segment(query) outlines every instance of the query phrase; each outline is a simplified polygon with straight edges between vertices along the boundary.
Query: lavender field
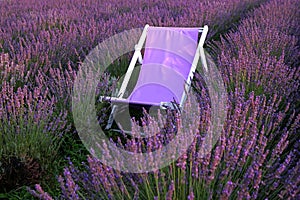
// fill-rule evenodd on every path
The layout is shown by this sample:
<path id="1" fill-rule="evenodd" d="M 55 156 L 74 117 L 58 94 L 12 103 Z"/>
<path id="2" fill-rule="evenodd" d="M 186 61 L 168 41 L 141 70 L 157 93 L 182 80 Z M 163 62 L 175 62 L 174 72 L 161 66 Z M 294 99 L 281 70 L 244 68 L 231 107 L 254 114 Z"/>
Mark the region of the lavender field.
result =
<path id="1" fill-rule="evenodd" d="M 0 0 L 0 199 L 155 199 L 189 199 L 300 199 L 300 25 L 300 0 L 172 0 L 109 0 L 50 0 L 46 1 L 32 0 Z M 198 27 L 208 25 L 209 31 L 204 47 L 216 64 L 224 82 L 228 97 L 227 115 L 219 139 L 208 154 L 200 157 L 206 134 L 210 128 L 212 107 L 207 88 L 200 73 L 196 72 L 192 87 L 198 96 L 200 116 L 188 105 L 186 112 L 196 115 L 189 124 L 192 128 L 185 132 L 197 135 L 188 150 L 174 162 L 163 168 L 143 173 L 134 173 L 122 172 L 104 164 L 97 158 L 92 156 L 82 143 L 75 128 L 72 112 L 72 95 L 74 82 L 85 58 L 99 43 L 116 34 L 130 29 L 144 27 L 146 23 L 151 26 Z M 158 149 L 173 139 L 176 134 L 172 123 L 179 123 L 179 118 L 176 114 L 171 121 L 162 131 L 155 125 L 150 127 L 149 132 L 159 130 L 154 136 L 146 139 L 134 138 L 124 134 L 107 133 L 113 143 L 133 153 L 148 152 Z M 122 76 L 126 71 L 129 61 L 126 56 L 113 65 L 114 77 Z M 96 105 L 99 123 L 107 121 L 110 109 L 109 105 Z M 111 89 L 110 73 L 99 83 L 99 91 L 109 93 Z"/>

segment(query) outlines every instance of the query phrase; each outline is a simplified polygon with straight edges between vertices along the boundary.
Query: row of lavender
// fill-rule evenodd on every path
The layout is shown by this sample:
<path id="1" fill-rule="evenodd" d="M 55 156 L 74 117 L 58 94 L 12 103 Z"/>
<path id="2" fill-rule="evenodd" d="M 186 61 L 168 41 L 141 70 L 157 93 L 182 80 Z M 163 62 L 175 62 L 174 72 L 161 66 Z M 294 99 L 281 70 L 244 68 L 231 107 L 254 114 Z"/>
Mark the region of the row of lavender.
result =
<path id="1" fill-rule="evenodd" d="M 197 131 L 197 137 L 193 142 L 189 150 L 174 163 L 167 167 L 150 173 L 138 174 L 128 174 L 117 171 L 108 166 L 103 165 L 100 161 L 89 156 L 85 171 L 79 171 L 72 164 L 64 170 L 64 175 L 59 177 L 62 191 L 62 197 L 68 199 L 78 199 L 82 198 L 93 199 L 101 198 L 106 199 L 223 199 L 295 199 L 300 198 L 299 186 L 300 182 L 299 143 L 300 139 L 299 134 L 300 115 L 297 100 L 299 88 L 298 45 L 299 28 L 297 24 L 300 18 L 297 8 L 298 0 L 272 0 L 257 9 L 237 27 L 237 30 L 225 35 L 217 47 L 218 59 L 224 80 L 229 89 L 229 115 L 224 126 L 220 139 L 211 153 L 203 157 L 201 151 L 208 127 L 210 115 L 209 101 L 204 87 L 202 96 L 203 105 L 201 115 L 198 119 L 199 127 Z M 146 141 L 128 139 L 124 148 L 136 152 L 146 151 L 173 138 L 174 133 L 169 128 Z M 31 192 L 35 195 L 43 199 L 53 199 L 37 185 L 36 190 Z M 187 106 L 187 112 L 195 112 Z M 199 83 L 198 89 L 203 88 Z"/>
<path id="2" fill-rule="evenodd" d="M 21 3 L 14 1 L 10 1 L 1 6 L 0 27 L 0 46 L 13 60 L 30 68 L 44 68 L 43 72 L 47 72 L 50 67 L 59 63 L 66 64 L 70 58 L 73 62 L 77 62 L 77 55 L 84 55 L 104 39 L 120 31 L 138 27 L 142 27 L 147 23 L 158 26 L 197 26 L 205 24 L 210 25 L 212 34 L 220 30 L 224 30 L 228 24 L 228 20 L 236 18 L 242 14 L 244 10 L 257 4 L 259 0 L 244 1 L 240 0 L 214 1 L 190 1 L 186 2 L 180 1 L 167 1 L 161 2 L 157 0 L 149 1 L 108 1 L 91 1 L 93 0 L 75 1 L 65 0 L 58 4 L 56 0 L 52 0 L 45 2 L 41 2 L 34 0 L 28 0 Z"/>
<path id="3" fill-rule="evenodd" d="M 59 3 L 55 0 L 44 2 L 33 0 L 21 1 L 7 1 L 1 5 L 0 20 L 0 36 L 1 74 L 0 78 L 1 82 L 7 81 L 9 86 L 16 89 L 20 86 L 26 85 L 29 90 L 34 91 L 36 87 L 40 87 L 44 90 L 48 90 L 50 98 L 55 97 L 56 101 L 61 102 L 63 109 L 69 101 L 70 94 L 78 63 L 88 52 L 104 39 L 120 31 L 136 27 L 142 27 L 147 23 L 159 26 L 199 26 L 205 24 L 210 25 L 211 31 L 211 36 L 215 32 L 226 29 L 226 25 L 240 16 L 247 8 L 252 7 L 258 4 L 261 0 L 251 0 L 247 1 L 237 0 L 203 2 L 195 1 L 184 2 L 178 1 L 171 1 L 161 2 L 156 0 L 152 1 L 138 1 L 134 2 L 128 1 L 94 1 L 90 0 L 80 1 L 72 1 L 66 0 Z"/>
<path id="4" fill-rule="evenodd" d="M 300 28 L 298 25 L 298 20 L 300 16 L 297 6 L 297 0 L 290 0 L 283 2 L 279 1 L 274 3 L 279 9 L 275 9 L 271 6 L 264 6 L 252 13 L 250 17 L 242 22 L 238 29 L 227 34 L 221 38 L 221 42 L 217 43 L 217 48 L 218 60 L 222 74 L 227 85 L 231 89 L 244 85 L 248 91 L 254 91 L 258 94 L 265 94 L 270 95 L 275 94 L 286 97 L 288 101 L 296 100 L 299 94 L 295 93 L 299 87 L 299 66 L 300 62 L 299 55 L 299 38 Z"/>
<path id="5" fill-rule="evenodd" d="M 150 1 L 95 1 L 91 0 L 75 1 L 66 0 L 59 3 L 55 0 L 46 1 L 28 0 L 20 2 L 13 0 L 0 4 L 0 93 L 0 127 L 1 161 L 0 188 L 11 187 L 15 185 L 26 184 L 41 178 L 41 172 L 54 160 L 59 147 L 57 143 L 65 132 L 69 133 L 71 121 L 70 104 L 70 95 L 72 91 L 73 81 L 76 76 L 77 61 L 83 58 L 87 52 L 104 39 L 116 33 L 129 28 L 140 27 L 147 23 L 159 26 L 199 26 L 207 23 L 211 28 L 211 36 L 219 31 L 225 30 L 229 22 L 237 19 L 245 10 L 259 4 L 259 0 L 241 1 L 243 0 L 202 2 L 196 1 L 173 1 L 161 2 L 156 0 Z M 10 156 L 16 157 L 19 162 L 25 162 L 26 173 L 18 177 L 14 180 L 8 171 L 11 161 Z M 28 177 L 28 182 L 24 182 L 23 177 Z"/>

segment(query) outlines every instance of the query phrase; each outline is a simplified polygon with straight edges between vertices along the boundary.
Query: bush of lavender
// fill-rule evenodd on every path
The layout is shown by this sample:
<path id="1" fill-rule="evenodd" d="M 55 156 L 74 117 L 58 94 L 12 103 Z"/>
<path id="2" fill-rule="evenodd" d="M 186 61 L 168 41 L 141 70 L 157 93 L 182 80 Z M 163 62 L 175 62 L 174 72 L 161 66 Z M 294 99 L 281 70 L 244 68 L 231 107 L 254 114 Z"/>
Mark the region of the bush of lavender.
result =
<path id="1" fill-rule="evenodd" d="M 300 17 L 297 7 L 299 1 L 291 0 L 286 1 L 273 1 L 264 5 L 257 9 L 245 19 L 241 22 L 236 31 L 232 31 L 224 36 L 217 46 L 219 67 L 223 73 L 224 81 L 231 90 L 244 84 L 248 92 L 254 91 L 258 94 L 271 94 L 275 93 L 287 97 L 294 100 L 298 98 L 294 93 L 299 90 L 299 58 L 299 37 L 297 37 L 299 27 L 297 23 Z"/>
<path id="2" fill-rule="evenodd" d="M 26 184 L 31 184 L 35 182 L 40 181 L 44 172 L 49 169 L 58 152 L 59 146 L 61 142 L 63 132 L 67 130 L 67 125 L 65 120 L 66 116 L 66 112 L 57 112 L 55 106 L 55 97 L 49 98 L 49 90 L 42 87 L 35 87 L 31 89 L 27 86 L 19 86 L 18 81 L 26 78 L 22 67 L 9 62 L 5 55 L 2 55 L 0 65 L 2 72 L 0 78 L 1 82 L 0 93 L 0 144 L 1 148 L 0 155 L 0 181 L 1 191 L 11 189 Z"/>
<path id="3" fill-rule="evenodd" d="M 271 43 L 273 25 L 259 27 L 255 26 L 255 17 L 248 17 L 238 28 L 238 32 L 233 32 L 232 35 L 236 34 L 247 39 L 241 40 L 237 37 L 227 36 L 228 43 L 234 45 L 223 46 L 225 42 L 220 45 L 222 51 L 220 57 L 225 59 L 220 59 L 221 64 L 227 63 L 224 73 L 227 85 L 234 84 L 229 99 L 230 108 L 228 117 L 220 138 L 211 153 L 201 158 L 201 147 L 207 124 L 206 120 L 209 116 L 202 113 L 197 136 L 189 150 L 174 163 L 165 168 L 148 173 L 136 174 L 123 173 L 103 164 L 97 159 L 89 156 L 85 171 L 79 171 L 71 162 L 69 167 L 65 168 L 63 176 L 59 176 L 62 192 L 62 198 L 71 199 L 95 199 L 99 198 L 108 199 L 227 199 L 266 199 L 299 198 L 299 149 L 299 136 L 298 132 L 300 115 L 290 104 L 283 103 L 283 99 L 296 90 L 299 82 L 294 78 L 296 71 L 288 66 L 295 56 L 288 54 L 290 58 L 284 59 L 284 52 L 295 52 L 291 44 L 296 46 L 295 38 L 279 34 L 275 34 L 284 43 Z M 256 14 L 265 14 L 264 21 L 270 22 L 264 11 L 269 11 L 271 16 L 272 10 L 279 10 L 280 0 L 275 0 L 254 11 Z M 126 147 L 134 151 L 141 151 L 145 144 L 140 141 L 128 139 Z M 31 191 L 35 196 L 46 199 L 52 199 L 47 195 L 38 184 L 35 191 Z M 289 1 L 285 4 L 286 12 L 294 13 L 296 9 L 289 9 L 295 5 L 295 1 Z M 160 144 L 166 141 L 158 134 L 155 138 L 155 144 Z M 264 28 L 262 38 L 257 37 L 257 31 Z M 264 39 L 273 46 L 261 45 Z M 203 110 L 209 110 L 208 104 L 204 104 Z M 251 31 L 242 31 L 247 28 L 253 29 Z M 175 133 L 171 132 L 163 133 L 166 135 Z M 277 81 L 269 83 L 270 79 Z M 269 96 L 265 98 L 264 93 Z M 149 140 L 147 144 L 152 144 Z M 234 80 L 233 84 L 230 80 Z"/>
<path id="4" fill-rule="evenodd" d="M 85 171 L 80 171 L 71 162 L 69 167 L 65 168 L 63 175 L 58 177 L 62 191 L 61 198 L 66 199 L 173 199 L 226 199 L 230 198 L 237 199 L 293 198 L 298 194 L 299 175 L 299 162 L 296 157 L 300 154 L 296 149 L 288 150 L 287 147 L 290 143 L 289 134 L 297 134 L 296 130 L 299 129 L 299 116 L 290 118 L 288 123 L 290 126 L 283 129 L 277 129 L 283 122 L 286 112 L 277 110 L 282 98 L 276 96 L 268 101 L 265 97 L 256 97 L 252 92 L 249 97 L 245 98 L 245 91 L 236 90 L 230 97 L 230 115 L 227 120 L 219 141 L 215 146 L 211 153 L 201 156 L 202 147 L 208 124 L 209 112 L 203 112 L 197 121 L 198 127 L 195 139 L 187 152 L 175 162 L 164 168 L 148 173 L 133 174 L 121 172 L 103 164 L 96 158 L 89 156 Z M 146 151 L 173 138 L 174 133 L 171 128 L 167 131 L 156 135 L 147 141 L 127 138 L 125 149 L 135 152 Z M 31 191 L 34 195 L 42 199 L 52 199 L 37 185 L 35 191 Z M 155 126 L 149 131 L 157 131 L 157 127 Z M 187 108 L 187 112 L 195 112 Z M 209 107 L 202 108 L 207 111 Z"/>
<path id="5" fill-rule="evenodd" d="M 61 2 L 61 6 L 57 6 L 57 0 L 51 0 L 43 2 L 35 0 L 26 0 L 21 2 L 14 0 L 10 1 L 6 1 L 0 5 L 0 52 L 4 53 L 8 53 L 11 59 L 21 65 L 24 64 L 27 70 L 32 72 L 30 76 L 35 76 L 38 69 L 42 68 L 44 73 L 47 73 L 50 68 L 56 67 L 61 63 L 64 67 L 70 60 L 72 67 L 76 68 L 78 56 L 82 59 L 95 46 L 106 38 L 124 30 L 138 27 L 142 27 L 147 23 L 158 26 L 199 26 L 207 24 L 214 28 L 211 29 L 210 34 L 216 34 L 217 31 L 223 31 L 227 29 L 230 21 L 239 17 L 247 9 L 259 4 L 260 0 L 229 0 L 223 1 L 217 0 L 208 2 L 195 0 L 186 2 L 176 1 L 167 1 L 163 2 L 156 0 L 150 1 L 118 1 L 114 0 L 109 2 L 86 0 L 82 1 L 78 0 L 73 1 L 65 0 Z"/>
<path id="6" fill-rule="evenodd" d="M 0 51 L 5 59 L 19 67 L 19 74 L 11 75 L 18 86 L 25 85 L 32 90 L 34 87 L 43 85 L 49 89 L 50 97 L 55 96 L 57 107 L 70 111 L 70 97 L 73 81 L 75 77 L 75 72 L 78 68 L 78 62 L 82 61 L 89 51 L 106 38 L 124 30 L 138 27 L 142 27 L 147 23 L 158 26 L 200 26 L 207 24 L 211 26 L 210 36 L 214 36 L 218 31 L 224 31 L 228 29 L 228 24 L 232 21 L 240 17 L 244 11 L 259 4 L 263 0 L 226 0 L 226 2 L 218 0 L 208 2 L 194 1 L 185 2 L 177 1 L 167 1 L 163 2 L 156 0 L 150 1 L 118 1 L 114 0 L 108 2 L 88 0 L 62 0 L 61 6 L 57 6 L 57 0 L 42 1 L 32 0 L 26 0 L 21 2 L 14 0 L 0 4 Z M 68 120 L 70 123 L 72 119 L 69 111 Z"/>

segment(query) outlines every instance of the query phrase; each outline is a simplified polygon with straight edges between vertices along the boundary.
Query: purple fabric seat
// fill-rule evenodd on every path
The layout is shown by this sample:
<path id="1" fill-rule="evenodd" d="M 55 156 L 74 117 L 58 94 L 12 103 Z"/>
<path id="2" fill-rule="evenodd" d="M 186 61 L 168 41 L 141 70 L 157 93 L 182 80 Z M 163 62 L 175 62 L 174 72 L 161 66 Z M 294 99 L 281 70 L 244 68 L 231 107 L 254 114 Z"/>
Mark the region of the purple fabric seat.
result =
<path id="1" fill-rule="evenodd" d="M 180 28 L 158 27 L 149 27 L 148 29 L 143 60 L 138 80 L 136 86 L 127 100 L 131 103 L 155 105 L 159 106 L 161 102 L 171 102 L 173 101 L 180 102 L 184 91 L 184 83 L 188 78 L 193 61 L 196 52 L 199 29 L 197 28 Z"/>

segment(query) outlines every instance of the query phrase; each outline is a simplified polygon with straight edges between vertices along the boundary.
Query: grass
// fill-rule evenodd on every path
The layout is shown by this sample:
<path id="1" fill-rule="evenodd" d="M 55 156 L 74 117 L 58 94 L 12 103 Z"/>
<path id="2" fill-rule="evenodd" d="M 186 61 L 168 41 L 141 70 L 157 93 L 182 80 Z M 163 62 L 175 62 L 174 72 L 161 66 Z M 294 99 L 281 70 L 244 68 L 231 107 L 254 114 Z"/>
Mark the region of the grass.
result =
<path id="1" fill-rule="evenodd" d="M 41 186 L 50 194 L 54 196 L 59 196 L 60 185 L 57 180 L 57 176 L 62 172 L 65 166 L 68 166 L 70 161 L 75 165 L 79 167 L 84 165 L 81 164 L 86 161 L 86 157 L 89 153 L 84 146 L 81 141 L 77 134 L 71 134 L 69 135 L 65 135 L 62 141 L 54 160 L 51 162 L 51 166 L 48 167 L 46 173 L 48 174 L 47 179 L 43 178 L 41 181 Z M 33 185 L 25 185 L 14 189 L 8 192 L 0 193 L 0 199 L 36 199 L 28 192 L 27 187 L 33 187 Z"/>

